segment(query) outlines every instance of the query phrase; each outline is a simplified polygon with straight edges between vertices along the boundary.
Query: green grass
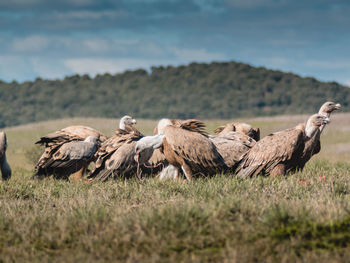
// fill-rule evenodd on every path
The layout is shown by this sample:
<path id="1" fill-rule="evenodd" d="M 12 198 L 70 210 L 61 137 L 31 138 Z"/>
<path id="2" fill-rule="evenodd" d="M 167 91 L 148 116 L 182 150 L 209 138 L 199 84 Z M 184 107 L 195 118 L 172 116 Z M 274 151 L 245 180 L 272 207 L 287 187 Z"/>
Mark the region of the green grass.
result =
<path id="1" fill-rule="evenodd" d="M 136 179 L 111 181 L 106 183 L 84 184 L 47 179 L 40 181 L 30 180 L 33 165 L 27 153 L 31 151 L 32 143 L 41 135 L 76 122 L 93 126 L 111 134 L 116 120 L 67 120 L 29 125 L 7 129 L 9 143 L 8 156 L 13 169 L 13 176 L 9 182 L 0 182 L 0 262 L 48 262 L 89 262 L 93 261 L 102 262 L 118 261 L 123 262 L 348 262 L 350 255 L 350 164 L 346 158 L 346 148 L 338 153 L 338 145 L 346 145 L 350 140 L 348 126 L 341 119 L 349 116 L 340 116 L 327 129 L 322 138 L 322 152 L 307 165 L 305 171 L 285 178 L 271 178 L 239 179 L 232 175 L 228 176 L 218 175 L 212 178 L 202 178 L 190 183 L 181 184 L 171 181 L 160 181 L 154 178 L 146 178 L 140 182 Z M 261 124 L 263 135 L 286 126 L 286 122 L 279 119 L 254 119 L 250 122 Z M 151 133 L 155 121 L 139 121 L 143 133 Z M 207 127 L 211 131 L 223 121 L 209 121 Z M 333 157 L 326 160 L 329 155 Z"/>

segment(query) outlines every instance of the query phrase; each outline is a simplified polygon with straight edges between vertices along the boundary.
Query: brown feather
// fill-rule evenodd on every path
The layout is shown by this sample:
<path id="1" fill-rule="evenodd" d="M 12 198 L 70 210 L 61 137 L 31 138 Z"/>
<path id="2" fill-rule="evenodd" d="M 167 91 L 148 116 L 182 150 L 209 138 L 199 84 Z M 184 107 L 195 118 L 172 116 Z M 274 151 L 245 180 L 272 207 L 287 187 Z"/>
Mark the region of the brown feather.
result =
<path id="1" fill-rule="evenodd" d="M 216 149 L 215 145 L 214 145 L 203 131 L 204 124 L 195 120 L 189 120 L 181 124 L 180 127 L 169 126 L 165 127 L 164 132 L 165 137 L 163 140 L 163 151 L 165 156 L 169 163 L 180 169 L 185 166 L 189 169 L 189 173 L 211 175 L 222 172 L 227 168 L 222 157 Z"/>
<path id="2" fill-rule="evenodd" d="M 237 132 L 230 132 L 223 135 L 211 136 L 210 138 L 215 145 L 218 151 L 224 159 L 226 164 L 230 168 L 234 168 L 237 164 L 243 158 L 244 154 L 248 151 L 255 145 L 256 141 L 248 136 L 244 134 Z"/>
<path id="3" fill-rule="evenodd" d="M 125 130 L 117 129 L 116 134 L 103 143 L 95 155 L 95 166 L 87 178 L 94 178 L 94 180 L 98 180 L 105 181 L 110 178 L 115 178 L 118 176 L 131 176 L 131 174 L 135 173 L 138 164 L 134 161 L 135 149 L 135 143 L 144 136 L 138 131 L 136 129 L 131 132 Z"/>
<path id="4" fill-rule="evenodd" d="M 279 164 L 285 164 L 285 168 L 288 169 L 297 166 L 298 158 L 301 154 L 304 148 L 304 131 L 301 129 L 293 128 L 271 134 L 259 141 L 245 154 L 236 171 L 239 177 L 249 177 L 256 176 L 261 173 L 268 174 Z"/>
<path id="5" fill-rule="evenodd" d="M 205 130 L 205 124 L 202 122 L 198 120 L 192 119 L 191 119 L 183 121 L 180 125 L 179 128 L 193 132 L 198 133 L 206 137 L 208 137 L 208 133 Z"/>

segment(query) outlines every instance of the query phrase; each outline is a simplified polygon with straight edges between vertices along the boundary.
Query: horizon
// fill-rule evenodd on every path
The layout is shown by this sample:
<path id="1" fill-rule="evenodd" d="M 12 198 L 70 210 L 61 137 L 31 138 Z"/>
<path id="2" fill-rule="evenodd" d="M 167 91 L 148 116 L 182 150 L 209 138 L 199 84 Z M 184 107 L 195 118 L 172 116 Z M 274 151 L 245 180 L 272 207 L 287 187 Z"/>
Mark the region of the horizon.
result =
<path id="1" fill-rule="evenodd" d="M 303 2 L 288 0 L 169 0 L 165 1 L 157 0 L 102 1 L 90 0 L 64 0 L 56 3 L 44 0 L 15 0 L 11 2 L 0 0 L 0 79 L 7 82 L 15 81 L 19 82 L 33 81 L 37 78 L 54 80 L 77 74 L 82 75 L 87 74 L 92 77 L 98 74 L 114 74 L 142 68 L 148 71 L 151 66 L 177 66 L 192 63 L 202 63 L 234 61 L 259 67 L 293 73 L 302 77 L 312 77 L 322 81 L 330 82 L 334 81 L 350 87 L 350 38 L 348 31 L 350 24 L 350 3 L 344 0 L 314 0 Z"/>
<path id="2" fill-rule="evenodd" d="M 151 67 L 165 67 L 163 68 L 171 67 L 179 67 L 184 66 L 186 67 L 192 64 L 205 64 L 209 65 L 213 63 L 241 63 L 256 68 L 263 68 L 269 71 L 276 71 L 281 72 L 285 74 L 292 74 L 298 77 L 303 78 L 313 78 L 320 82 L 329 83 L 335 82 L 342 86 L 350 88 L 350 84 L 346 84 L 340 83 L 336 81 L 325 81 L 318 79 L 313 76 L 309 76 L 307 75 L 303 76 L 297 73 L 289 71 L 283 71 L 279 69 L 274 69 L 263 66 L 257 66 L 247 63 L 239 61 L 235 61 L 231 60 L 232 61 L 221 61 L 199 62 L 194 61 L 187 63 L 176 65 L 159 65 L 155 66 L 151 65 L 147 70 L 147 68 L 143 68 L 125 69 L 124 71 L 112 73 L 108 72 L 92 74 L 86 73 L 73 73 L 70 75 L 66 75 L 61 77 L 53 78 L 44 78 L 39 76 L 31 80 L 27 80 L 19 81 L 16 80 L 8 81 L 0 79 L 0 81 L 10 84 L 12 82 L 16 82 L 20 84 L 27 82 L 34 82 L 40 79 L 50 81 L 62 81 L 66 78 L 70 78 L 75 76 L 79 76 L 81 77 L 86 75 L 92 79 L 99 75 L 102 76 L 108 74 L 115 76 L 119 74 L 123 74 L 129 71 L 133 71 L 142 70 L 146 71 L 149 76 L 152 72 Z"/>

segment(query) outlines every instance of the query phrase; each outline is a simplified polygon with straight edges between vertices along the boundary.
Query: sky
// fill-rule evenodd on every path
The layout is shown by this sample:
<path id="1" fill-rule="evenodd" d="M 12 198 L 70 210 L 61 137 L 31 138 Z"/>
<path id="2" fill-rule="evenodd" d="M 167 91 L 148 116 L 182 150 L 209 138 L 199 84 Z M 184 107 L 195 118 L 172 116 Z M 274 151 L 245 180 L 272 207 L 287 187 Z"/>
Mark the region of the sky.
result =
<path id="1" fill-rule="evenodd" d="M 79 74 L 88 74 L 93 77 L 97 74 L 122 72 L 128 69 L 146 68 L 162 65 L 185 65 L 192 62 L 235 61 L 291 72 L 304 76 L 311 76 L 324 81 L 335 81 L 350 86 L 350 1 L 344 0 L 182 0 L 64 0 L 57 1 L 33 0 L 0 0 L 0 79 L 6 81 L 21 81 L 33 80 L 38 77 L 49 79 L 63 78 L 68 75 Z"/>

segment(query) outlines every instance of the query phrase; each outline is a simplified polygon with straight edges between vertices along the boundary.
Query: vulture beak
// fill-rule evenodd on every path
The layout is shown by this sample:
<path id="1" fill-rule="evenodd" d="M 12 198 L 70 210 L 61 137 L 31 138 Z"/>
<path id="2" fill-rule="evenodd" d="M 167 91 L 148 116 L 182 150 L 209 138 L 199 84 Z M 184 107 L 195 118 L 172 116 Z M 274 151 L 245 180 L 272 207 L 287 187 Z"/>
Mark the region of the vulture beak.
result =
<path id="1" fill-rule="evenodd" d="M 337 110 L 341 109 L 341 103 L 340 105 L 339 103 L 335 105 L 335 109 Z"/>
<path id="2" fill-rule="evenodd" d="M 131 122 L 133 123 L 131 124 L 136 124 L 138 122 L 134 119 L 133 118 Z"/>

